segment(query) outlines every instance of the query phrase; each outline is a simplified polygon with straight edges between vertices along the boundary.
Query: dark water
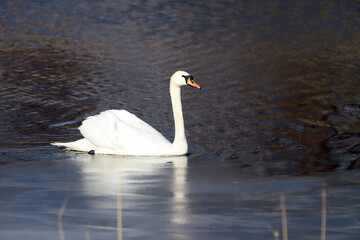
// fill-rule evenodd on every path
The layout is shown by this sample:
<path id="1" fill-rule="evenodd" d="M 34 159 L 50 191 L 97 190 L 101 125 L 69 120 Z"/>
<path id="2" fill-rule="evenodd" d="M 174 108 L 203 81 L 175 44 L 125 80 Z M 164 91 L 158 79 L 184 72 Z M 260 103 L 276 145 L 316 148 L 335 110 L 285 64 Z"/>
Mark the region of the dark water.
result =
<path id="1" fill-rule="evenodd" d="M 275 239 L 269 228 L 281 231 L 281 216 L 279 210 L 279 197 L 284 192 L 286 196 L 289 239 L 320 239 L 321 217 L 321 187 L 327 190 L 328 210 L 326 239 L 357 239 L 360 233 L 360 174 L 360 93 L 360 4 L 354 1 L 185 1 L 0 1 L 0 239 L 53 239 L 59 237 L 57 215 L 64 198 L 69 198 L 63 217 L 65 239 L 85 239 L 87 230 L 92 239 L 115 239 L 118 231 L 126 239 Z M 187 70 L 203 88 L 199 91 L 184 87 L 182 99 L 190 156 L 177 158 L 130 158 L 118 156 L 93 156 L 64 151 L 48 144 L 55 141 L 71 141 L 81 137 L 77 129 L 83 119 L 107 109 L 125 109 L 134 113 L 172 140 L 174 131 L 167 80 L 175 70 Z M 123 222 L 121 231 L 117 229 L 117 210 L 121 211 Z M 120 191 L 121 205 L 115 204 Z"/>

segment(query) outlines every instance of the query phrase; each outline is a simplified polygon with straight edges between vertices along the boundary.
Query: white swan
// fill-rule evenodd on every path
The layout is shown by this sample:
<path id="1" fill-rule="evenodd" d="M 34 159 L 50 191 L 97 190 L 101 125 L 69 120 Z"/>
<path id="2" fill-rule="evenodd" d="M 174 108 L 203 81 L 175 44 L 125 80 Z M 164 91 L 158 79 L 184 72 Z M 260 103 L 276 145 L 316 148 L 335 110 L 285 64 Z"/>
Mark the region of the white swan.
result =
<path id="1" fill-rule="evenodd" d="M 187 153 L 188 147 L 185 134 L 181 100 L 181 94 L 180 87 L 186 85 L 200 89 L 200 86 L 193 81 L 193 77 L 185 71 L 176 71 L 170 79 L 170 92 L 174 119 L 175 127 L 175 137 L 173 143 L 169 142 L 164 136 L 152 127 L 134 115 L 125 110 L 110 110 L 104 111 L 97 115 L 89 117 L 83 121 L 79 129 L 84 138 L 73 142 L 63 143 L 52 143 L 52 145 L 67 147 L 67 149 L 79 151 L 85 151 L 90 153 L 103 154 L 134 155 L 183 155 Z"/>

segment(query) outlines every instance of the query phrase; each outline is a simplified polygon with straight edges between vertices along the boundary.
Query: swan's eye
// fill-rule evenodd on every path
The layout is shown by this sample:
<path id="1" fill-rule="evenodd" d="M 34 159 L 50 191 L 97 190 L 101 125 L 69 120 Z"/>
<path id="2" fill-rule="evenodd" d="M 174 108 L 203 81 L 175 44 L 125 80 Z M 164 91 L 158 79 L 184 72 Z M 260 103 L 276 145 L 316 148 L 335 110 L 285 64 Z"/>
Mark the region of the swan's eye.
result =
<path id="1" fill-rule="evenodd" d="M 189 78 L 192 83 L 194 78 L 192 77 L 194 76 L 189 75 L 187 76 L 183 75 L 182 77 L 184 77 L 187 83 L 189 80 Z"/>

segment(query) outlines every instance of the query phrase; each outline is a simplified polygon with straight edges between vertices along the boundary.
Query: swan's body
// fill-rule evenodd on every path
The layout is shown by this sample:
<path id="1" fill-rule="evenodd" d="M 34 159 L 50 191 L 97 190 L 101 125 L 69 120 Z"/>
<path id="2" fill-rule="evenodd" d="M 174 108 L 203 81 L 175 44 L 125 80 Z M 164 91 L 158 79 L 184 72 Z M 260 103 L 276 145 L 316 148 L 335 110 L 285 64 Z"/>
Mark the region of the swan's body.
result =
<path id="1" fill-rule="evenodd" d="M 152 127 L 134 115 L 125 110 L 110 110 L 104 111 L 97 115 L 88 117 L 82 124 L 79 129 L 84 138 L 74 142 L 64 143 L 53 143 L 53 145 L 66 147 L 67 149 L 88 152 L 93 151 L 97 154 L 139 155 L 183 155 L 187 153 L 188 148 L 185 133 L 183 116 L 182 112 L 181 95 L 180 87 L 184 85 L 189 85 L 200 89 L 200 86 L 195 83 L 190 75 L 183 71 L 178 71 L 172 75 L 170 82 L 170 92 L 174 118 L 175 126 L 175 137 L 173 143 L 169 142 L 164 136 Z"/>

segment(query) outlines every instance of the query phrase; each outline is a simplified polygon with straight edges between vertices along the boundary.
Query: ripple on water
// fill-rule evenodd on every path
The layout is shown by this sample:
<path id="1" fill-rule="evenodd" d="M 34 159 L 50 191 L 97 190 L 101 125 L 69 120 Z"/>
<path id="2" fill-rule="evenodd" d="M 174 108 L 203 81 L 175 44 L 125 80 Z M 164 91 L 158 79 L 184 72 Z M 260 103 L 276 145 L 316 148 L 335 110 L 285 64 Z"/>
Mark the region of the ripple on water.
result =
<path id="1" fill-rule="evenodd" d="M 202 87 L 201 91 L 184 88 L 183 93 L 183 103 L 189 146 L 192 158 L 191 164 L 230 164 L 244 171 L 253 171 L 262 174 L 306 174 L 316 171 L 327 171 L 343 165 L 332 148 L 348 134 L 359 133 L 356 105 L 359 101 L 359 85 L 358 81 L 359 55 L 358 42 L 360 32 L 356 29 L 356 8 L 345 3 L 341 5 L 314 3 L 310 11 L 305 3 L 273 4 L 259 2 L 247 3 L 235 1 L 202 3 L 198 2 L 160 2 L 146 1 L 141 4 L 130 2 L 81 2 L 67 9 L 67 3 L 7 3 L 7 10 L 2 10 L 1 33 L 7 39 L 0 42 L 0 104 L 1 145 L 15 149 L 19 144 L 29 146 L 45 146 L 48 142 L 73 140 L 80 137 L 77 128 L 83 119 L 106 109 L 128 109 L 149 123 L 171 140 L 174 132 L 168 88 L 168 79 L 174 71 L 181 69 L 189 71 Z M 360 157 L 355 150 L 351 150 L 351 160 L 345 160 L 346 165 Z M 346 18 L 338 11 L 333 11 L 340 8 L 345 12 Z M 355 148 L 357 144 L 349 146 L 349 150 Z M 329 11 L 333 17 L 327 18 Z"/>

